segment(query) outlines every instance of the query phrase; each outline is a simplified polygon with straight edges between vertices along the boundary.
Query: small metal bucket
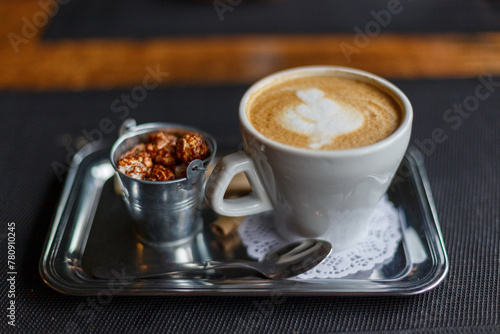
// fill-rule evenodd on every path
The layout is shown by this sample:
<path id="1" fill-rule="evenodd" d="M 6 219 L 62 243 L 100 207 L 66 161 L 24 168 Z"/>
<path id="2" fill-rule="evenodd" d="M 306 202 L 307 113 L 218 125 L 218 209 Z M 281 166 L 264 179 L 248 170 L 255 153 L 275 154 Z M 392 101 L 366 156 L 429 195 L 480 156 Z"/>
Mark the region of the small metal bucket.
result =
<path id="1" fill-rule="evenodd" d="M 212 136 L 198 129 L 184 125 L 169 123 L 149 123 L 137 126 L 135 120 L 126 120 L 120 130 L 120 136 L 113 146 L 111 152 L 111 162 L 121 184 L 122 196 L 130 214 L 134 220 L 135 232 L 141 241 L 154 246 L 172 246 L 187 242 L 202 229 L 203 225 L 201 211 L 204 201 L 203 196 L 205 181 L 205 174 L 206 168 L 216 153 L 216 142 Z M 203 160 L 194 160 L 188 165 L 186 178 L 169 181 L 150 181 L 135 179 L 119 171 L 117 164 L 121 156 L 137 144 L 146 142 L 151 132 L 170 129 L 196 132 L 202 135 L 210 149 L 209 156 Z"/>

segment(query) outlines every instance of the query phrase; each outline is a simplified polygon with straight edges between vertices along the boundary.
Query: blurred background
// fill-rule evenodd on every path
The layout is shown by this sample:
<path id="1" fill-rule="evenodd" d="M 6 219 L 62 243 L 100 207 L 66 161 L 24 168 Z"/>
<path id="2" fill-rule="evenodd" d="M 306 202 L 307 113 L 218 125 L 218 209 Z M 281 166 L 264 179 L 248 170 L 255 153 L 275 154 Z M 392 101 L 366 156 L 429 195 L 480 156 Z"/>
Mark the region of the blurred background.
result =
<path id="1" fill-rule="evenodd" d="M 145 66 L 158 66 L 169 74 L 162 84 L 249 83 L 265 75 L 280 69 L 309 64 L 335 64 L 364 69 L 390 78 L 468 77 L 483 73 L 498 73 L 500 10 L 497 0 L 439 0 L 435 1 L 387 0 L 354 1 L 298 0 L 139 0 L 19 0 L 0 3 L 1 55 L 0 88 L 10 90 L 57 90 L 108 89 L 133 86 L 142 82 Z"/>
<path id="2" fill-rule="evenodd" d="M 189 120 L 198 125 L 206 124 L 209 118 L 219 118 L 209 130 L 218 132 L 222 144 L 238 140 L 234 111 L 244 88 L 263 76 L 282 69 L 306 65 L 340 65 L 362 69 L 390 79 L 474 78 L 479 75 L 494 75 L 500 73 L 500 6 L 497 0 L 429 1 L 391 0 L 348 1 L 305 0 L 106 0 L 19 0 L 0 3 L 0 68 L 0 88 L 6 105 L 19 111 L 25 107 L 29 116 L 39 111 L 61 114 L 68 130 L 55 139 L 62 142 L 77 141 L 77 149 L 83 144 L 81 131 L 99 126 L 99 119 L 77 116 L 94 112 L 96 117 L 112 114 L 114 130 L 125 117 L 134 117 L 141 121 L 184 121 L 179 115 L 197 114 Z M 186 86 L 209 88 L 192 91 L 181 89 Z M 117 132 L 100 131 L 103 136 L 113 137 Z M 24 92 L 14 96 L 8 92 Z"/>

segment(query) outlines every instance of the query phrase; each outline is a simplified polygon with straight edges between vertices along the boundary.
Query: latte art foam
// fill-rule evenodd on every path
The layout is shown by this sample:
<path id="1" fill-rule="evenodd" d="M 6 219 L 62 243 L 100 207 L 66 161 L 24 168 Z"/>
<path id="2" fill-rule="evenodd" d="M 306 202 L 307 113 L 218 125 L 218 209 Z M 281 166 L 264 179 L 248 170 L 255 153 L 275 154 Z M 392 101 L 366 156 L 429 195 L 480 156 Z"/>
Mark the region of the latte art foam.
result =
<path id="1" fill-rule="evenodd" d="M 362 113 L 348 105 L 343 105 L 330 99 L 324 97 L 324 92 L 315 88 L 305 90 L 297 90 L 296 95 L 304 102 L 294 108 L 290 108 L 278 116 L 281 125 L 288 130 L 296 132 L 309 137 L 309 147 L 313 149 L 318 149 L 330 143 L 337 137 L 343 134 L 352 132 L 361 127 L 364 121 L 364 117 Z"/>
<path id="2" fill-rule="evenodd" d="M 348 78 L 329 76 L 311 76 L 276 81 L 263 87 L 252 94 L 249 99 L 246 108 L 247 117 L 254 128 L 265 136 L 272 140 L 288 145 L 317 150 L 330 150 L 354 148 L 372 144 L 385 138 L 394 132 L 400 124 L 402 116 L 399 107 L 392 97 L 376 87 L 364 82 Z"/>

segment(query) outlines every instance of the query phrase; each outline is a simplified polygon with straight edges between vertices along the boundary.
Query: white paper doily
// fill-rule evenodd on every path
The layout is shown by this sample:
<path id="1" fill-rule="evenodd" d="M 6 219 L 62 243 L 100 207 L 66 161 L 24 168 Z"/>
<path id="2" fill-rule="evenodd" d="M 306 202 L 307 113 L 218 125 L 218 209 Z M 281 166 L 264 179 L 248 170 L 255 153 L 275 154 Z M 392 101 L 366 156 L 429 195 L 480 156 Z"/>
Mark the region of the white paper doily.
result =
<path id="1" fill-rule="evenodd" d="M 363 271 L 372 270 L 375 266 L 385 263 L 393 257 L 401 239 L 400 224 L 397 210 L 386 196 L 379 203 L 376 210 L 370 219 L 368 232 L 365 238 L 352 247 L 337 251 L 332 251 L 319 265 L 305 273 L 295 277 L 299 279 L 324 278 L 340 278 Z M 238 232 L 243 243 L 247 248 L 248 255 L 259 260 L 263 259 L 268 252 L 285 245 L 286 241 L 282 240 L 272 228 L 272 217 L 270 213 L 246 217 L 239 227 Z"/>

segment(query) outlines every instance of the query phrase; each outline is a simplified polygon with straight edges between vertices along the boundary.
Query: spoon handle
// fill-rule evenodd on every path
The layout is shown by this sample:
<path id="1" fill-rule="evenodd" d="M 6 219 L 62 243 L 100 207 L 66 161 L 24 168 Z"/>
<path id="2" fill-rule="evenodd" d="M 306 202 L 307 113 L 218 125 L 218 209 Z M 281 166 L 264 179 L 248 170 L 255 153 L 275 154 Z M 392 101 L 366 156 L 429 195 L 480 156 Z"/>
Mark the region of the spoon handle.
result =
<path id="1" fill-rule="evenodd" d="M 134 279 L 175 276 L 179 274 L 206 271 L 216 269 L 242 268 L 251 269 L 260 272 L 260 271 L 257 267 L 259 262 L 242 261 L 234 262 L 204 261 L 206 262 L 186 263 L 149 264 L 142 266 L 138 266 L 135 264 L 129 263 L 122 266 L 114 265 L 105 265 L 94 268 L 92 272 L 96 277 L 106 279 L 114 279 L 116 280 L 125 279 L 129 280 Z"/>
<path id="2" fill-rule="evenodd" d="M 252 261 L 238 260 L 233 261 L 226 261 L 222 262 L 218 261 L 205 261 L 206 266 L 202 269 L 210 270 L 211 269 L 228 269 L 235 268 L 250 269 L 260 273 L 265 276 L 268 276 L 262 272 L 261 267 L 261 262 Z"/>

